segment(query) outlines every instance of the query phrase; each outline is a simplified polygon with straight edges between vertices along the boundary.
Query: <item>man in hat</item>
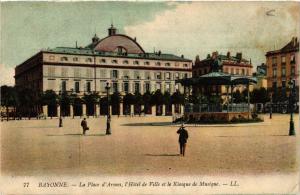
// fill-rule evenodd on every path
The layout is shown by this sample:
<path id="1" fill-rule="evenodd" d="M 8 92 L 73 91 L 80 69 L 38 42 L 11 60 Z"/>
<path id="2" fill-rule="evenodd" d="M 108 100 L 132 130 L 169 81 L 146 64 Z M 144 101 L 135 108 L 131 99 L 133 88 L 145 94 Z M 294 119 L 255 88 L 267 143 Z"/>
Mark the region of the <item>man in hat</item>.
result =
<path id="1" fill-rule="evenodd" d="M 179 133 L 179 139 L 180 151 L 180 155 L 184 156 L 185 154 L 185 150 L 188 137 L 188 132 L 185 128 L 184 124 L 183 123 L 177 132 L 178 135 Z"/>
<path id="2" fill-rule="evenodd" d="M 90 129 L 88 128 L 86 118 L 85 118 L 81 121 L 81 125 L 83 130 L 83 135 L 85 135 L 85 132 Z"/>

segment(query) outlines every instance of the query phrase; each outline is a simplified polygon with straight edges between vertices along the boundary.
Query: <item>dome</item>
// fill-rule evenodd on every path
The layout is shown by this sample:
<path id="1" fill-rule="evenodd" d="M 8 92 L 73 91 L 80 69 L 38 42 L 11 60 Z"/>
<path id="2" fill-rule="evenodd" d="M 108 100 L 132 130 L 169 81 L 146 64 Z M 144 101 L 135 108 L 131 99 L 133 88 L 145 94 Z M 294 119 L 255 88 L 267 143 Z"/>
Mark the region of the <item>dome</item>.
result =
<path id="1" fill-rule="evenodd" d="M 94 50 L 98 51 L 113 52 L 118 52 L 120 51 L 128 53 L 138 54 L 145 53 L 142 47 L 133 39 L 128 36 L 120 34 L 115 34 L 102 39 L 95 45 Z"/>

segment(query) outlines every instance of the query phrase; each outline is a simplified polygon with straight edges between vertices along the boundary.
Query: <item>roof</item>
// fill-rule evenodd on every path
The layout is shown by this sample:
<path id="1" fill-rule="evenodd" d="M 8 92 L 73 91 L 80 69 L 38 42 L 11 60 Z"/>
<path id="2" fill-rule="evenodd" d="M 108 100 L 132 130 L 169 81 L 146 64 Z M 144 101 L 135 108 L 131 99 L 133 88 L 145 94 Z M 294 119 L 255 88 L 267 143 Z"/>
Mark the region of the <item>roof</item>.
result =
<path id="1" fill-rule="evenodd" d="M 227 73 L 221 72 L 212 72 L 207 74 L 206 74 L 196 78 L 188 78 L 177 80 L 176 82 L 187 86 L 192 85 L 235 85 L 240 84 L 257 83 L 257 82 L 255 77 L 239 75 L 232 75 Z"/>
<path id="2" fill-rule="evenodd" d="M 102 39 L 96 43 L 92 43 L 86 47 L 99 51 L 111 51 L 111 52 L 115 51 L 118 47 L 122 47 L 126 49 L 127 53 L 145 53 L 143 49 L 136 41 L 136 40 L 126 35 L 120 34 L 114 34 L 116 35 L 111 35 L 106 37 Z"/>
<path id="3" fill-rule="evenodd" d="M 266 54 L 266 56 L 280 53 L 284 53 L 295 52 L 299 51 L 299 42 L 297 38 L 298 37 L 293 37 L 291 41 L 285 45 L 285 46 L 278 50 L 268 51 Z"/>
<path id="4" fill-rule="evenodd" d="M 159 60 L 179 61 L 191 62 L 193 60 L 191 60 L 184 58 L 171 54 L 167 54 L 149 53 L 137 54 L 133 53 L 123 54 L 119 54 L 116 52 L 96 51 L 92 49 L 88 48 L 81 48 L 61 47 L 56 47 L 56 48 L 44 50 L 44 52 L 73 55 L 85 55 L 96 56 L 111 57 L 115 57 L 134 58 L 140 59 Z"/>
<path id="5" fill-rule="evenodd" d="M 196 66 L 208 66 L 213 64 L 216 59 L 221 61 L 223 65 L 223 63 L 235 63 L 237 64 L 242 63 L 248 64 L 250 65 L 249 61 L 245 59 L 242 58 L 241 60 L 234 56 L 230 56 L 219 54 L 215 57 L 217 58 L 213 58 L 212 56 L 195 63 Z"/>

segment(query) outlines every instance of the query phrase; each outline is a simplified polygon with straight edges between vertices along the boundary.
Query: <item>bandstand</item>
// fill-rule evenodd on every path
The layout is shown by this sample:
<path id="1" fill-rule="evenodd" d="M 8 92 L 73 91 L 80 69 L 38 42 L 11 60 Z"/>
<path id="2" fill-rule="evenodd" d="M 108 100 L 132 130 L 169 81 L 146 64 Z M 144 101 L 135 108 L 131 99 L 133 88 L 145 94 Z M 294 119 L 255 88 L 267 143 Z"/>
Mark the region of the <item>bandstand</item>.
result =
<path id="1" fill-rule="evenodd" d="M 245 119 L 252 119 L 251 113 L 249 89 L 249 85 L 257 83 L 256 78 L 250 76 L 242 75 L 233 75 L 222 72 L 216 71 L 198 77 L 181 79 L 176 82 L 183 85 L 185 90 L 185 111 L 183 116 L 185 120 L 203 121 L 206 119 L 210 119 L 218 121 L 230 122 L 234 118 L 238 119 L 242 118 Z M 233 93 L 236 87 L 246 86 L 248 90 L 247 91 L 247 102 L 241 103 L 233 103 Z M 213 95 L 219 98 L 220 102 L 210 103 L 202 103 L 201 101 L 204 94 L 209 98 L 213 96 Z M 191 103 L 191 94 L 198 96 L 199 101 L 195 103 Z"/>

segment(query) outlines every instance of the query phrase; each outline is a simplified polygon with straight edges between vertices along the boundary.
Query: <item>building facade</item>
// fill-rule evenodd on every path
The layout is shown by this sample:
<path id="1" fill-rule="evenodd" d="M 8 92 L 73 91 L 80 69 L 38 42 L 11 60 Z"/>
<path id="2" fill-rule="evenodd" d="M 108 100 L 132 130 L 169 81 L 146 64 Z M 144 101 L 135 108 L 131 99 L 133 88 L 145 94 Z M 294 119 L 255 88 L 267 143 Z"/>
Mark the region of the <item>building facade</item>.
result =
<path id="1" fill-rule="evenodd" d="M 252 75 L 252 71 L 253 65 L 252 67 L 251 61 L 249 61 L 243 58 L 242 53 L 237 53 L 236 56 L 232 56 L 230 52 L 227 52 L 227 55 L 222 55 L 217 52 L 213 52 L 212 54 L 208 54 L 206 59 L 200 60 L 198 55 L 196 58 L 194 65 L 192 69 L 193 77 L 197 77 L 203 75 L 213 72 L 214 67 L 217 62 L 217 65 L 221 67 L 219 71 L 233 75 L 253 76 Z M 228 92 L 225 86 L 212 86 L 212 87 L 209 91 L 214 94 L 219 94 L 224 95 Z M 235 90 L 239 89 L 241 91 L 245 89 L 245 86 L 240 85 L 242 86 L 237 86 L 236 85 Z M 201 89 L 199 90 L 205 91 L 205 89 Z M 249 89 L 252 90 L 253 86 Z"/>
<path id="2" fill-rule="evenodd" d="M 288 86 L 288 82 L 292 79 L 296 80 L 297 92 L 299 91 L 299 59 L 300 61 L 299 52 L 299 42 L 297 37 L 293 37 L 292 40 L 279 50 L 269 51 L 266 54 L 267 76 L 267 84 L 268 88 L 273 94 L 273 99 L 277 100 L 284 99 L 288 96 L 289 90 L 287 90 Z"/>
<path id="3" fill-rule="evenodd" d="M 102 39 L 98 38 L 96 34 L 92 39 L 92 41 L 87 47 L 77 47 L 73 48 L 67 47 L 57 47 L 53 49 L 42 50 L 15 68 L 15 82 L 16 86 L 30 88 L 34 91 L 43 92 L 47 90 L 52 90 L 58 93 L 63 91 L 75 93 L 80 97 L 87 93 L 97 92 L 102 97 L 106 95 L 106 83 L 110 84 L 110 93 L 119 92 L 121 95 L 138 93 L 153 92 L 159 89 L 162 93 L 167 92 L 171 94 L 177 91 L 183 92 L 183 87 L 179 84 L 175 84 L 175 80 L 186 77 L 192 77 L 192 61 L 181 56 L 177 56 L 172 54 L 164 54 L 159 51 L 158 52 L 148 53 L 137 43 L 136 39 L 122 34 L 118 34 L 116 28 L 112 26 L 108 29 L 108 36 Z"/>

